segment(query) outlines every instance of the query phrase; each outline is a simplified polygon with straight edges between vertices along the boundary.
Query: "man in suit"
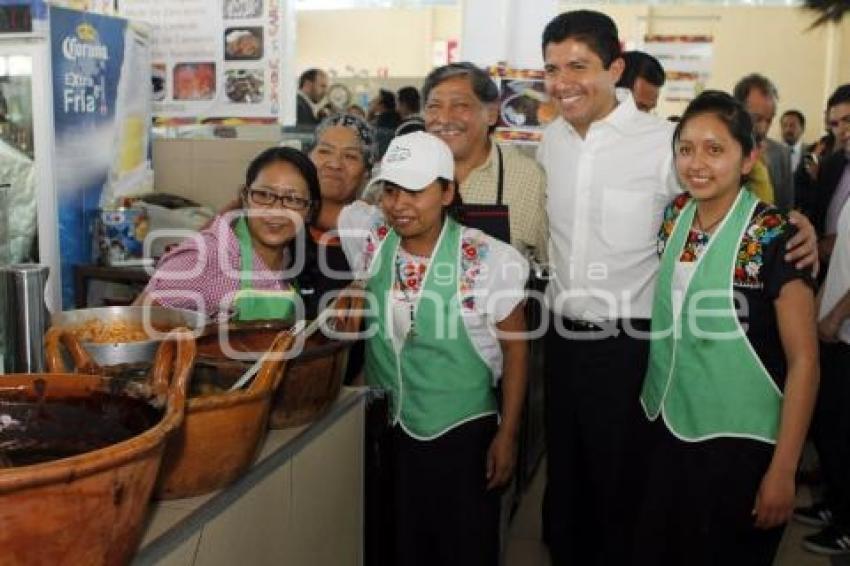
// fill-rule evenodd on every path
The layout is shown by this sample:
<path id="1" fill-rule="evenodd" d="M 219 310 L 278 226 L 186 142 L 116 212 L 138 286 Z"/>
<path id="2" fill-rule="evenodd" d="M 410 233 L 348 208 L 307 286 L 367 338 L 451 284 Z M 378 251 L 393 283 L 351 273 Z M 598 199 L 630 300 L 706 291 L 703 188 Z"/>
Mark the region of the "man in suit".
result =
<path id="1" fill-rule="evenodd" d="M 382 157 L 387 148 L 402 120 L 401 116 L 397 110 L 397 103 L 395 93 L 384 89 L 379 89 L 378 94 L 370 101 L 367 113 L 368 119 L 375 129 L 378 147 L 378 156 Z"/>
<path id="2" fill-rule="evenodd" d="M 817 175 L 810 189 L 801 195 L 801 206 L 811 219 L 820 237 L 819 244 L 821 262 L 828 262 L 834 244 L 837 218 L 843 206 L 850 197 L 850 167 L 847 160 L 850 155 L 850 83 L 839 86 L 827 101 L 827 124 L 835 140 L 835 152 L 823 159 L 817 171 Z"/>
<path id="3" fill-rule="evenodd" d="M 767 78 L 755 72 L 741 79 L 734 87 L 733 96 L 744 105 L 752 117 L 756 139 L 761 148 L 760 160 L 767 170 L 773 195 L 773 203 L 782 208 L 791 208 L 794 204 L 794 188 L 790 165 L 790 151 L 782 144 L 766 137 L 775 114 L 778 93 L 774 84 Z"/>
<path id="4" fill-rule="evenodd" d="M 801 162 L 804 146 L 802 137 L 805 130 L 805 116 L 798 110 L 792 109 L 784 112 L 781 117 L 780 122 L 783 141 L 789 149 L 791 162 L 791 173 L 793 178 L 794 173 Z"/>
<path id="5" fill-rule="evenodd" d="M 302 127 L 313 129 L 320 122 L 321 118 L 316 107 L 325 96 L 328 88 L 328 75 L 323 71 L 316 68 L 312 68 L 303 72 L 299 78 L 297 105 L 297 112 L 296 125 Z"/>

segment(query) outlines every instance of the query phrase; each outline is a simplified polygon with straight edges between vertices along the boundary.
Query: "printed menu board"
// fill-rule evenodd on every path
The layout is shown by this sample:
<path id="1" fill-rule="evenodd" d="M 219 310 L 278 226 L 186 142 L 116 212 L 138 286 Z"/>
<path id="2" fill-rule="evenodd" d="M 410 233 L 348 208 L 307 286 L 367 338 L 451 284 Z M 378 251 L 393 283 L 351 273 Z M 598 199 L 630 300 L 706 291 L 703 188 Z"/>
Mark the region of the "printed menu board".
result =
<path id="1" fill-rule="evenodd" d="M 281 111 L 280 69 L 283 45 L 282 11 L 277 0 L 223 0 L 217 3 L 206 0 L 182 0 L 178 2 L 164 2 L 160 0 L 120 0 L 119 11 L 121 16 L 150 23 L 153 27 L 152 48 L 152 84 L 155 116 L 159 118 L 278 118 Z"/>
<path id="2" fill-rule="evenodd" d="M 667 80 L 663 91 L 665 100 L 671 102 L 688 103 L 704 89 L 710 78 L 713 64 L 713 38 L 709 36 L 681 36 L 647 35 L 644 40 L 643 50 L 658 59 L 665 71 Z"/>
<path id="3" fill-rule="evenodd" d="M 558 116 L 558 110 L 545 91 L 544 72 L 538 69 L 516 69 L 501 65 L 488 68 L 489 73 L 499 87 L 500 92 L 499 107 L 499 118 L 495 134 L 497 140 L 505 143 L 528 144 L 536 144 L 540 142 L 544 128 Z"/>

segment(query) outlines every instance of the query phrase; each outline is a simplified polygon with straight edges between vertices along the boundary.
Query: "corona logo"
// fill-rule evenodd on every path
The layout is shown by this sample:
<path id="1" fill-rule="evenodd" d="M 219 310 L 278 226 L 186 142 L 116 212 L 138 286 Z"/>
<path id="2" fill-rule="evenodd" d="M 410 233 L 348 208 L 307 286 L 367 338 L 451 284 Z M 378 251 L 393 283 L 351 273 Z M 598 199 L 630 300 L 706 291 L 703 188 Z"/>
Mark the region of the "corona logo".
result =
<path id="1" fill-rule="evenodd" d="M 83 23 L 78 26 L 76 30 L 77 36 L 81 41 L 89 43 L 96 43 L 98 40 L 98 34 L 95 28 L 91 25 L 87 23 Z"/>
<path id="2" fill-rule="evenodd" d="M 71 61 L 75 61 L 79 58 L 104 60 L 108 60 L 109 56 L 107 47 L 99 42 L 99 38 L 97 30 L 90 24 L 83 23 L 76 27 L 76 36 L 70 36 L 65 38 L 62 43 L 62 48 L 64 56 Z"/>

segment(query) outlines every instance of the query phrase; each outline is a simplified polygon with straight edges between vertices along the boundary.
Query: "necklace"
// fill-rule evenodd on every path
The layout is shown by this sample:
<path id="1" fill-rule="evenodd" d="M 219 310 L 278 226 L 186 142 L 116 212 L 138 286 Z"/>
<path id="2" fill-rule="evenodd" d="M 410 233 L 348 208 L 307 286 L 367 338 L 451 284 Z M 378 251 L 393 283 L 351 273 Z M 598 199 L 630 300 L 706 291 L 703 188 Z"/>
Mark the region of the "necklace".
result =
<path id="1" fill-rule="evenodd" d="M 405 301 L 408 305 L 410 325 L 406 338 L 411 338 L 416 336 L 415 325 L 415 303 L 414 299 L 410 293 L 402 275 L 402 268 L 403 262 L 396 260 L 395 271 L 396 281 L 404 296 Z"/>
<path id="2" fill-rule="evenodd" d="M 703 226 L 699 213 L 699 209 L 697 208 L 695 215 L 696 224 L 699 231 L 704 233 L 708 233 L 720 223 L 724 219 L 725 215 L 720 216 L 720 217 L 708 225 L 707 226 Z"/>

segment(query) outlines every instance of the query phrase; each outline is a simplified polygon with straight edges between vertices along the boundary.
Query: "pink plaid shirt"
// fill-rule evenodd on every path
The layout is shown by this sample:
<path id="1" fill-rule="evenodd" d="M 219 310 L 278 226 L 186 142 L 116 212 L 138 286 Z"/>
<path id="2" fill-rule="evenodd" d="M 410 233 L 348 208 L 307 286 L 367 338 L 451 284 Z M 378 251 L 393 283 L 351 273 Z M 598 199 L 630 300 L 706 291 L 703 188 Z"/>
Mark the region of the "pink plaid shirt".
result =
<path id="1" fill-rule="evenodd" d="M 240 248 L 238 240 L 230 225 L 234 215 L 217 216 L 211 226 L 185 241 L 178 247 L 163 256 L 145 290 L 156 303 L 173 308 L 183 308 L 202 312 L 211 318 L 227 317 L 231 313 L 234 294 L 241 289 L 240 270 Z M 280 272 L 271 271 L 258 255 L 254 254 L 251 278 L 252 288 L 258 290 L 286 290 L 291 286 L 282 279 Z"/>

